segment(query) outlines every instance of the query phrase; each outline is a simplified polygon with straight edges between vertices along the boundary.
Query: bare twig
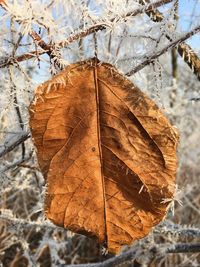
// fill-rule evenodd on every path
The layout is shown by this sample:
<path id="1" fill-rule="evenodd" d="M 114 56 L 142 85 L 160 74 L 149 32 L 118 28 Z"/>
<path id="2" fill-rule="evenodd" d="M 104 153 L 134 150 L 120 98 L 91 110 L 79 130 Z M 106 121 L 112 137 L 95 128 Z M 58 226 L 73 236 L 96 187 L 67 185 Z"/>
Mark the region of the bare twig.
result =
<path id="1" fill-rule="evenodd" d="M 177 56 L 177 52 L 175 48 L 173 48 L 171 52 L 172 71 L 172 76 L 173 80 L 175 80 L 177 83 L 178 77 L 178 67 Z M 175 11 L 174 15 L 175 25 L 175 29 L 177 29 L 178 19 L 178 11 L 179 1 L 177 0 L 176 1 L 174 4 L 174 13 Z M 174 92 L 172 92 L 175 96 L 177 92 L 174 88 Z M 171 106 L 173 106 L 173 96 L 171 100 Z M 172 83 L 172 85 L 174 85 L 174 81 Z"/>
<path id="2" fill-rule="evenodd" d="M 5 172 L 11 169 L 13 169 L 17 167 L 23 163 L 27 161 L 31 158 L 32 153 L 29 153 L 31 154 L 27 156 L 23 158 L 22 158 L 19 160 L 18 160 L 15 162 L 8 165 L 4 168 L 0 170 L 1 172 Z"/>
<path id="3" fill-rule="evenodd" d="M 198 78 L 200 81 L 200 60 L 196 53 L 195 53 L 189 45 L 183 42 L 183 43 L 178 45 L 177 48 L 177 50 L 179 54 L 184 60 Z M 152 10 L 148 10 L 146 13 L 151 19 L 152 21 L 156 22 L 160 22 L 164 20 L 164 16 L 163 15 L 159 10 L 153 9 Z M 139 3 L 143 5 L 145 5 L 151 1 L 147 0 L 139 0 Z M 166 38 L 171 41 L 171 37 L 168 35 L 166 35 Z"/>
<path id="4" fill-rule="evenodd" d="M 195 97 L 193 98 L 189 99 L 192 101 L 200 101 L 200 97 Z"/>
<path id="5" fill-rule="evenodd" d="M 199 25 L 189 32 L 184 35 L 180 38 L 179 38 L 168 45 L 166 46 L 162 49 L 157 52 L 152 54 L 153 55 L 148 56 L 148 58 L 141 63 L 139 64 L 133 69 L 127 73 L 125 74 L 128 76 L 130 76 L 134 74 L 142 69 L 147 65 L 148 65 L 154 61 L 154 60 L 168 51 L 173 48 L 180 44 L 182 42 L 189 38 L 195 34 L 200 31 L 200 25 Z"/>
<path id="6" fill-rule="evenodd" d="M 166 252 L 169 253 L 199 253 L 200 251 L 200 243 L 192 244 L 184 243 L 180 243 L 182 244 L 178 244 L 172 245 L 168 248 L 167 248 Z"/>
<path id="7" fill-rule="evenodd" d="M 7 143 L 9 144 L 4 144 L 4 148 L 5 147 L 1 152 L 0 150 L 0 157 L 2 157 L 6 155 L 6 154 L 10 152 L 18 146 L 29 138 L 30 138 L 30 133 L 24 133 L 16 140 L 15 138 L 15 141 L 11 142 Z"/>

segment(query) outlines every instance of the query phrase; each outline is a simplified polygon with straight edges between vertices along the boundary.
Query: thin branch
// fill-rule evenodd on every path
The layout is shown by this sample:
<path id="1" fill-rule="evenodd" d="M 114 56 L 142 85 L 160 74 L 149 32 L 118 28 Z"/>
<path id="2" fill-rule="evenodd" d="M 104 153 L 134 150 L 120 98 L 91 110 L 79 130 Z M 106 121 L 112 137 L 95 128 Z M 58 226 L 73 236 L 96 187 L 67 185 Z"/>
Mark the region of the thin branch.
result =
<path id="1" fill-rule="evenodd" d="M 95 25 L 93 26 L 76 34 L 74 34 L 70 36 L 65 40 L 62 41 L 55 45 L 58 47 L 63 48 L 70 44 L 71 43 L 79 39 L 87 36 L 95 32 L 106 29 L 109 25 L 108 25 L 104 23 L 99 23 L 101 24 Z"/>
<path id="2" fill-rule="evenodd" d="M 150 248 L 144 248 L 145 252 L 145 257 L 149 259 L 153 259 L 157 256 L 163 256 L 167 253 L 199 253 L 200 251 L 200 245 L 199 243 L 195 244 L 182 243 L 178 244 L 170 244 L 166 245 L 158 244 Z M 89 264 L 82 264 L 72 265 L 74 264 L 66 265 L 60 265 L 63 267 L 112 267 L 121 266 L 122 264 L 134 262 L 135 259 L 142 253 L 142 249 L 140 247 L 140 252 L 136 245 L 136 248 L 134 247 L 128 251 L 104 261 L 104 262 L 93 263 Z"/>
<path id="3" fill-rule="evenodd" d="M 4 148 L 1 152 L 0 150 L 0 157 L 2 157 L 6 155 L 6 154 L 10 152 L 18 146 L 29 138 L 30 138 L 30 133 L 23 133 L 18 139 L 12 142 L 11 142 L 4 144 L 5 150 Z"/>
<path id="4" fill-rule="evenodd" d="M 31 31 L 29 34 L 32 38 L 32 39 L 38 43 L 38 44 L 42 49 L 50 51 L 50 46 L 45 43 L 41 38 L 35 31 Z M 6 11 L 7 11 L 7 7 L 6 0 L 0 0 L 0 6 L 2 6 L 2 8 Z M 17 21 L 19 24 L 21 23 L 17 20 Z M 21 36 L 20 36 L 21 38 L 23 37 Z"/>
<path id="5" fill-rule="evenodd" d="M 45 43 L 41 37 L 34 31 L 31 31 L 29 34 L 36 43 L 37 41 L 37 43 L 43 50 L 47 51 L 47 53 L 50 57 L 51 55 L 50 51 L 51 47 L 51 46 Z"/>
<path id="6" fill-rule="evenodd" d="M 2 173 L 7 171 L 11 169 L 13 169 L 17 167 L 25 162 L 26 162 L 31 158 L 32 154 L 31 152 L 30 155 L 27 156 L 18 160 L 15 162 L 8 165 L 2 169 L 0 171 Z"/>
<path id="7" fill-rule="evenodd" d="M 18 119 L 20 127 L 22 130 L 23 132 L 24 128 L 24 125 L 22 116 L 19 105 L 18 106 L 18 102 L 16 90 L 16 86 L 13 80 L 12 73 L 11 68 L 10 70 L 11 66 L 8 70 L 10 78 L 11 86 L 11 93 L 12 95 L 14 91 L 13 99 L 14 105 L 14 106 Z M 26 151 L 25 145 L 23 141 L 21 144 L 22 150 L 22 159 L 24 159 Z"/>
<path id="8" fill-rule="evenodd" d="M 146 66 L 153 62 L 154 60 L 165 53 L 171 49 L 175 47 L 181 43 L 195 34 L 200 31 L 200 25 L 198 26 L 189 32 L 184 35 L 180 38 L 174 41 L 157 52 L 147 57 L 147 59 L 143 61 L 143 62 L 139 64 L 133 69 L 127 73 L 125 74 L 128 76 L 130 76 L 134 74 L 142 69 Z"/>
<path id="9" fill-rule="evenodd" d="M 59 47 L 63 48 L 73 42 L 79 39 L 87 36 L 93 33 L 102 30 L 104 30 L 111 25 L 108 25 L 114 21 L 117 22 L 122 18 L 132 17 L 149 11 L 153 9 L 154 8 L 156 8 L 168 3 L 172 2 L 174 0 L 161 0 L 154 3 L 151 3 L 141 8 L 139 8 L 134 11 L 129 12 L 116 19 L 115 17 L 111 19 L 110 20 L 108 23 L 100 23 L 89 28 L 71 36 L 66 39 L 68 40 L 64 40 L 55 45 L 58 47 Z"/>
<path id="10" fill-rule="evenodd" d="M 19 47 L 22 40 L 23 36 L 20 32 L 19 35 L 18 39 L 16 43 L 13 42 L 15 41 L 11 42 L 13 45 L 13 53 L 12 51 L 13 56 L 14 56 L 18 48 Z"/>
<path id="11" fill-rule="evenodd" d="M 31 31 L 29 34 L 36 43 L 49 55 L 50 59 L 50 60 L 54 60 L 54 64 L 56 64 L 60 69 L 62 64 L 57 56 L 55 60 L 54 58 L 55 58 L 54 48 L 53 50 L 54 47 L 52 45 L 46 44 L 46 42 L 41 38 L 39 34 L 38 35 L 35 31 Z M 0 4 L 3 8 L 4 9 L 6 10 L 6 3 L 7 2 L 3 1 L 3 5 L 2 6 L 0 1 Z M 34 54 L 35 52 L 37 57 L 38 55 L 37 51 L 34 51 Z M 20 23 L 18 20 L 17 22 L 20 24 Z M 25 57 L 23 57 L 27 59 L 29 58 Z M 22 39 L 22 36 L 21 37 Z"/>
<path id="12" fill-rule="evenodd" d="M 200 251 L 200 243 L 192 244 L 184 243 L 180 243 L 182 244 L 176 244 L 172 245 L 168 248 L 167 248 L 166 252 L 169 253 L 199 253 Z"/>
<path id="13" fill-rule="evenodd" d="M 194 97 L 189 100 L 191 101 L 200 101 L 200 97 Z"/>
<path id="14" fill-rule="evenodd" d="M 16 217 L 10 214 L 6 214 L 3 209 L 1 210 L 0 211 L 0 220 L 6 223 L 7 223 L 10 228 L 15 227 L 13 228 L 18 228 L 20 227 L 28 229 L 35 227 L 46 228 L 53 230 L 59 229 L 61 231 L 66 232 L 66 229 L 63 228 L 55 225 L 49 221 L 48 220 L 40 221 L 34 221 L 22 219 Z"/>
<path id="15" fill-rule="evenodd" d="M 200 60 L 198 56 L 192 49 L 189 45 L 183 42 L 184 43 L 180 44 L 177 46 L 177 50 L 179 54 L 184 60 L 186 63 L 192 70 L 199 80 L 200 80 Z M 156 22 L 160 22 L 163 21 L 165 17 L 163 15 L 159 10 L 153 9 L 146 12 L 146 14 L 150 17 L 152 21 Z M 139 2 L 140 4 L 145 5 L 151 1 L 147 0 L 139 0 Z M 171 37 L 168 35 L 166 35 L 166 38 L 171 41 Z"/>
<path id="16" fill-rule="evenodd" d="M 167 234 L 185 237 L 198 238 L 200 237 L 200 229 L 198 228 L 186 225 L 181 225 L 166 221 L 154 228 L 153 232 L 156 234 L 161 234 L 165 235 Z"/>
<path id="17" fill-rule="evenodd" d="M 33 38 L 38 41 L 38 43 L 43 50 L 37 51 L 33 51 L 19 56 L 14 58 L 7 58 L 0 62 L 0 68 L 2 68 L 12 64 L 15 62 L 20 62 L 33 58 L 33 57 L 47 53 L 47 55 L 50 51 L 54 51 L 54 47 L 59 48 L 63 48 L 70 44 L 71 43 L 79 39 L 87 36 L 95 32 L 99 31 L 104 30 L 108 27 L 110 27 L 109 23 L 116 22 L 120 20 L 120 18 L 116 19 L 117 18 L 113 18 L 107 23 L 100 23 L 89 28 L 81 31 L 78 33 L 70 35 L 67 39 L 62 41 L 57 44 L 51 45 L 53 44 L 48 44 L 48 45 L 42 40 L 38 34 L 34 32 L 31 33 Z M 142 14 L 151 10 L 154 8 L 156 8 L 168 3 L 172 2 L 174 0 L 162 0 L 151 4 L 151 3 L 141 8 L 136 9 L 135 11 L 126 13 L 125 15 L 121 16 L 121 18 L 132 17 L 137 15 Z"/>
<path id="18" fill-rule="evenodd" d="M 63 267 L 69 267 L 67 266 L 74 267 L 114 267 L 128 262 L 131 263 L 145 250 L 146 256 L 150 259 L 155 257 L 164 255 L 167 253 L 171 254 L 172 253 L 200 253 L 200 243 L 193 244 L 189 243 L 178 243 L 176 244 L 157 244 L 150 247 L 148 244 L 144 248 L 137 244 L 129 250 L 118 255 L 114 257 L 108 259 L 103 262 L 93 263 L 88 264 L 68 265 L 60 265 Z M 47 221 L 35 221 L 35 222 L 23 219 L 20 219 L 8 214 L 4 214 L 4 212 L 2 209 L 2 214 L 0 214 L 0 220 L 6 222 L 11 229 L 21 227 L 26 228 L 39 227 L 44 228 L 48 228 L 53 230 L 58 228 L 65 232 L 66 230 L 61 227 L 56 226 L 52 224 Z M 173 229 L 173 234 L 178 234 L 185 231 L 186 236 L 188 236 L 188 231 L 193 233 L 191 236 L 200 236 L 200 229 L 186 228 L 184 230 L 184 227 L 173 223 L 166 222 L 160 226 L 162 230 L 162 228 L 166 228 L 166 232 L 171 232 Z"/>
<path id="19" fill-rule="evenodd" d="M 10 65 L 15 65 L 13 64 L 17 63 L 37 57 L 40 55 L 47 53 L 49 51 L 40 50 L 38 51 L 32 51 L 16 57 L 11 57 L 3 58 L 1 62 L 0 60 L 0 68 L 2 68 L 6 67 Z"/>
<path id="20" fill-rule="evenodd" d="M 178 235 L 184 237 L 189 237 L 196 238 L 200 237 L 200 229 L 198 228 L 193 227 L 185 225 L 181 225 L 166 221 L 164 222 L 155 228 L 153 232 L 156 234 L 162 234 L 167 235 L 165 234 Z M 31 226 L 35 226 L 48 227 L 56 229 L 59 228 L 60 230 L 62 229 L 65 231 L 62 227 L 57 226 L 51 223 L 49 223 L 45 221 L 45 223 L 37 222 L 32 222 L 25 219 L 15 218 L 17 217 L 12 216 L 6 217 L 8 216 L 0 215 L 0 219 L 5 220 L 6 222 L 10 224 L 23 225 L 23 227 L 28 228 Z M 28 159 L 31 157 L 29 156 L 30 157 L 26 159 Z"/>
<path id="21" fill-rule="evenodd" d="M 139 8 L 136 10 L 132 12 L 128 12 L 124 17 L 132 16 L 136 16 L 136 15 L 144 13 L 149 12 L 152 10 L 164 5 L 169 3 L 173 1 L 174 0 L 162 0 L 160 1 L 159 1 L 152 3 L 147 2 L 149 3 L 147 4 L 142 8 Z"/>

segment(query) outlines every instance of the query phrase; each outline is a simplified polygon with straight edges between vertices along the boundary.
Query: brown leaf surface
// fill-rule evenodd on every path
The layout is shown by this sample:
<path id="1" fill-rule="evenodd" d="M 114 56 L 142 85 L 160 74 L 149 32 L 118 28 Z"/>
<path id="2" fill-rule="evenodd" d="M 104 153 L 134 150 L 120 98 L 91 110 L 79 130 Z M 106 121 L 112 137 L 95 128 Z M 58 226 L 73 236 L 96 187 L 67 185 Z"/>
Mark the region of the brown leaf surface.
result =
<path id="1" fill-rule="evenodd" d="M 46 198 L 46 213 L 48 218 L 58 225 L 69 229 L 75 232 L 97 237 L 99 242 L 107 246 L 109 251 L 118 252 L 123 244 L 128 244 L 147 235 L 151 228 L 162 220 L 166 213 L 168 205 L 164 200 L 173 198 L 175 186 L 177 133 L 153 101 L 151 100 L 129 81 L 119 74 L 113 66 L 105 63 L 99 63 L 94 59 L 71 65 L 55 77 L 38 87 L 34 100 L 30 108 L 30 124 L 40 166 L 48 185 L 48 190 Z"/>

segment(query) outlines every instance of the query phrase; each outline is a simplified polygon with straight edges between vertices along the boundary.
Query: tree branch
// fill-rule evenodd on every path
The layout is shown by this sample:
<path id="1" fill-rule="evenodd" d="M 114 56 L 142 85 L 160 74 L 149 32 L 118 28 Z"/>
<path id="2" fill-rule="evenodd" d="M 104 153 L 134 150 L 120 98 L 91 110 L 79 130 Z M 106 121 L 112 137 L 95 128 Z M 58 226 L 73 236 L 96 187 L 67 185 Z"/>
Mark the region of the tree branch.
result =
<path id="1" fill-rule="evenodd" d="M 68 265 L 63 265 L 60 267 L 69 267 L 67 266 L 74 267 L 113 267 L 129 262 L 133 262 L 140 254 L 144 254 L 145 250 L 145 257 L 151 259 L 157 256 L 163 256 L 167 253 L 171 254 L 172 253 L 200 253 L 200 243 L 193 244 L 189 243 L 167 244 L 157 244 L 152 246 L 148 243 L 145 247 L 142 247 L 138 244 L 137 244 L 129 250 L 118 255 L 114 257 L 108 259 L 103 262 L 93 263 L 88 264 Z M 13 216 L 5 214 L 2 209 L 0 216 L 0 220 L 1 220 L 7 223 L 9 228 L 14 228 L 19 227 L 28 228 L 28 229 L 33 227 L 48 228 L 53 230 L 58 228 L 61 230 L 65 231 L 65 229 L 61 227 L 56 226 L 52 224 L 47 221 L 39 222 L 35 221 L 35 222 L 17 218 Z M 165 222 L 159 226 L 162 233 L 167 233 L 169 232 L 175 234 L 186 234 L 183 236 L 187 236 L 200 237 L 200 230 L 195 228 L 185 228 L 179 225 L 167 222 Z"/>
<path id="2" fill-rule="evenodd" d="M 66 232 L 66 229 L 63 228 L 55 225 L 47 220 L 41 221 L 34 221 L 22 219 L 16 217 L 10 214 L 6 214 L 3 209 L 0 209 L 0 220 L 6 223 L 10 229 L 15 228 L 21 227 L 27 229 L 34 228 L 32 227 L 41 228 L 47 228 L 53 230 L 59 229 L 60 230 L 64 232 Z"/>
<path id="3" fill-rule="evenodd" d="M 9 76 L 10 76 L 11 88 L 11 95 L 13 95 L 13 102 L 14 106 L 18 119 L 20 127 L 22 131 L 24 130 L 24 126 L 23 119 L 20 109 L 20 108 L 18 104 L 18 100 L 16 90 L 16 86 L 13 80 L 13 73 L 12 75 L 11 66 L 8 70 Z M 22 150 L 22 159 L 24 159 L 26 151 L 25 145 L 23 141 L 21 144 Z"/>
<path id="4" fill-rule="evenodd" d="M 0 152 L 0 157 L 2 157 L 6 155 L 6 154 L 10 152 L 18 146 L 29 138 L 30 138 L 30 133 L 23 133 L 18 139 L 12 142 L 9 142 L 7 145 L 7 143 L 3 146 L 6 148 L 1 151 Z"/>
<path id="5" fill-rule="evenodd" d="M 195 34 L 200 31 L 200 25 L 198 26 L 189 32 L 184 35 L 180 38 L 174 41 L 159 51 L 149 56 L 148 57 L 148 58 L 141 63 L 139 64 L 133 69 L 127 73 L 125 74 L 128 76 L 130 76 L 134 74 L 142 69 L 147 65 L 148 65 L 154 61 L 157 58 L 168 51 L 169 50 L 175 47 L 181 43 L 182 42 L 189 38 Z"/>
<path id="6" fill-rule="evenodd" d="M 14 58 L 7 58 L 0 62 L 0 68 L 2 68 L 12 64 L 15 62 L 19 62 L 33 58 L 33 57 L 47 53 L 48 54 L 55 49 L 53 48 L 55 47 L 60 48 L 64 48 L 65 47 L 71 43 L 79 39 L 87 36 L 93 33 L 101 30 L 105 30 L 109 25 L 105 23 L 100 23 L 98 24 L 93 26 L 89 28 L 78 33 L 74 34 L 70 36 L 65 40 L 62 41 L 57 44 L 51 45 L 53 44 L 48 44 L 48 45 L 42 40 L 38 34 L 32 31 L 31 33 L 30 33 L 33 39 L 37 41 L 40 46 L 43 50 L 39 51 L 33 51 L 19 56 Z M 154 8 L 156 8 L 168 3 L 172 2 L 174 0 L 161 0 L 154 3 L 151 3 L 141 8 L 136 9 L 135 11 L 129 12 L 122 16 L 122 18 L 131 17 L 148 12 Z M 120 19 L 113 18 L 108 22 L 111 23 L 114 21 L 119 21 Z"/>
<path id="7" fill-rule="evenodd" d="M 180 243 L 182 244 L 176 244 L 169 246 L 166 250 L 167 253 L 199 253 L 200 251 L 200 243 L 192 244 L 184 243 Z"/>
<path id="8" fill-rule="evenodd" d="M 155 234 L 161 234 L 165 235 L 167 234 L 176 235 L 184 237 L 188 237 L 195 238 L 200 237 L 200 229 L 199 229 L 195 227 L 185 225 L 181 225 L 166 221 L 164 221 L 164 222 L 156 227 L 155 228 L 153 231 Z"/>
<path id="9" fill-rule="evenodd" d="M 200 81 L 200 60 L 196 53 L 195 53 L 189 45 L 183 42 L 182 44 L 178 44 L 177 49 L 177 50 L 179 54 L 184 60 L 186 63 L 191 69 Z M 153 9 L 146 12 L 146 14 L 150 17 L 152 21 L 156 22 L 160 22 L 163 21 L 165 17 L 163 15 L 159 10 Z M 146 5 L 146 3 L 149 3 L 149 0 L 139 0 L 139 3 L 143 5 Z M 171 41 L 171 37 L 168 35 L 166 35 L 166 38 Z"/>
<path id="10" fill-rule="evenodd" d="M 198 228 L 192 227 L 185 225 L 181 225 L 166 221 L 154 228 L 153 232 L 156 234 L 160 234 L 167 235 L 165 234 L 178 235 L 184 237 L 191 237 L 195 238 L 200 237 L 200 229 Z M 0 215 L 0 219 L 6 221 L 8 224 L 23 225 L 24 228 L 28 228 L 33 226 L 38 227 L 38 226 L 43 227 L 49 227 L 55 229 L 59 228 L 61 230 L 65 231 L 65 229 L 61 227 L 55 225 L 46 221 L 44 223 L 38 222 L 34 222 L 23 219 L 17 218 L 13 216 L 10 216 Z"/>
<path id="11" fill-rule="evenodd" d="M 18 63 L 20 62 L 31 59 L 40 55 L 44 54 L 48 52 L 48 50 L 46 51 L 47 50 L 43 51 L 45 50 L 40 50 L 38 51 L 34 51 L 27 53 L 24 54 L 16 57 L 12 57 L 11 55 L 11 57 L 3 58 L 0 62 L 0 68 L 2 68 L 6 67 L 10 65 L 14 65 L 17 61 Z"/>
<path id="12" fill-rule="evenodd" d="M 42 38 L 41 38 L 39 34 L 38 35 L 35 31 L 31 31 L 29 34 L 36 43 L 48 54 L 50 58 L 51 61 L 51 59 L 53 60 L 55 56 L 54 50 L 52 45 L 46 44 Z M 62 65 L 58 57 L 56 57 L 55 61 L 54 59 L 54 64 L 56 64 L 60 69 Z M 6 0 L 5 0 L 1 2 L 0 3 L 0 7 L 1 5 L 3 9 L 6 10 Z M 24 56 L 20 58 L 21 60 L 19 61 L 23 61 L 25 59 L 29 59 L 28 57 L 24 55 Z M 32 52 L 37 56 L 38 56 L 38 52 L 36 51 Z M 11 61 L 8 65 L 12 64 L 12 62 Z M 18 20 L 17 22 L 20 24 L 20 23 Z M 17 62 L 19 62 L 18 59 Z M 1 68 L 1 64 L 0 66 Z"/>
<path id="13" fill-rule="evenodd" d="M 179 244 L 172 244 L 166 245 L 158 244 L 152 247 L 143 249 L 138 247 L 134 247 L 130 249 L 130 250 L 126 252 L 122 252 L 121 254 L 104 261 L 104 262 L 93 263 L 89 264 L 81 264 L 73 265 L 75 264 L 67 265 L 60 265 L 63 267 L 116 267 L 128 262 L 129 263 L 133 262 L 141 253 L 142 255 L 142 250 L 145 251 L 145 257 L 148 259 L 152 259 L 159 255 L 159 256 L 163 256 L 167 253 L 171 254 L 172 253 L 199 253 L 200 251 L 200 243 L 195 244 L 181 243 Z"/>

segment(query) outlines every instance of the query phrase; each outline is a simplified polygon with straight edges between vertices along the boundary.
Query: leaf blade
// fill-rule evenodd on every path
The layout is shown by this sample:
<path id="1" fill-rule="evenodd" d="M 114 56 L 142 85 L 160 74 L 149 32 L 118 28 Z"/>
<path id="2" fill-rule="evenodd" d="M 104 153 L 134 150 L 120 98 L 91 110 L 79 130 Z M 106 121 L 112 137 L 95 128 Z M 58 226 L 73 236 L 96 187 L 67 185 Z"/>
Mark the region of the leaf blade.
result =
<path id="1" fill-rule="evenodd" d="M 155 224 L 162 220 L 166 213 L 168 204 L 162 202 L 163 198 L 173 198 L 176 169 L 176 147 L 178 139 L 178 135 L 154 102 L 145 95 L 129 81 L 117 72 L 110 64 L 99 63 L 94 59 L 87 62 L 82 62 L 72 65 L 51 80 L 40 86 L 37 90 L 35 100 L 30 108 L 30 124 L 37 149 L 39 164 L 48 184 L 46 203 L 47 217 L 57 224 L 79 233 L 83 233 L 90 236 L 96 236 L 100 243 L 106 243 L 110 251 L 118 252 L 123 244 L 129 244 L 147 234 Z"/>

